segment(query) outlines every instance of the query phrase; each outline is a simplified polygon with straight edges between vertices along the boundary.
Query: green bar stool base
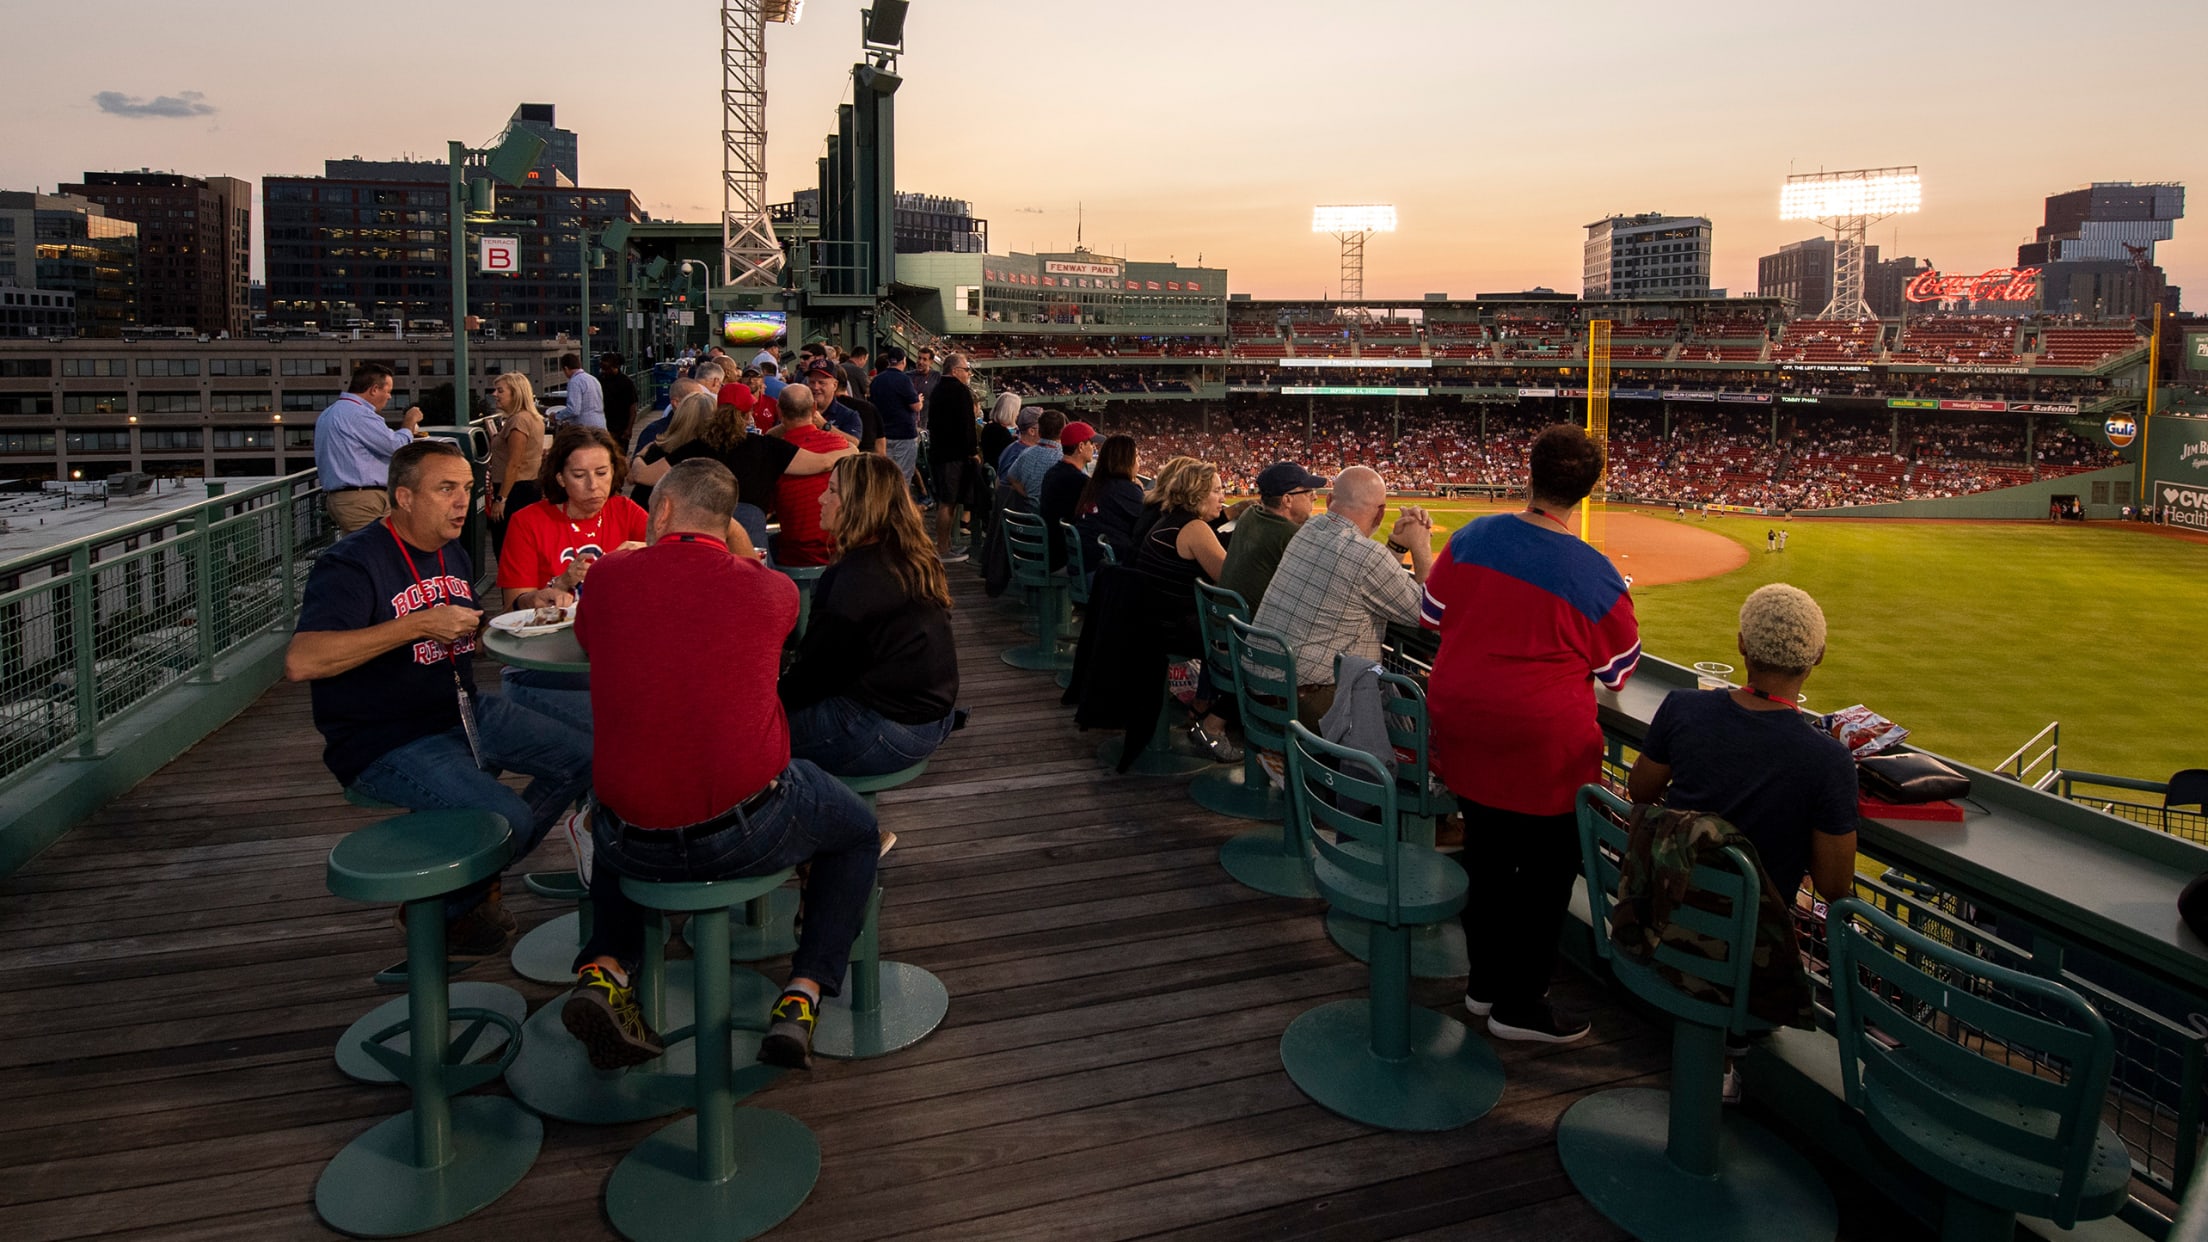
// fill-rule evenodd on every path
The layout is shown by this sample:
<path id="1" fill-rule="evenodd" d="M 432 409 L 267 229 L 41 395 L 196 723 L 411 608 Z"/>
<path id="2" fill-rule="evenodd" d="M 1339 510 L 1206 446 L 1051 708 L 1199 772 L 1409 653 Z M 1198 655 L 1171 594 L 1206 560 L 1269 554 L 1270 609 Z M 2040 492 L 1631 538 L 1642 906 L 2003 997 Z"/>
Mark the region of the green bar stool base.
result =
<path id="1" fill-rule="evenodd" d="M 1284 791 L 1275 787 L 1260 768 L 1254 786 L 1247 768 L 1238 767 L 1203 773 L 1190 786 L 1190 796 L 1198 805 L 1221 815 L 1262 822 L 1281 823 L 1286 817 L 1287 799 Z"/>
<path id="2" fill-rule="evenodd" d="M 846 1060 L 876 1058 L 909 1047 L 931 1033 L 946 1017 L 949 1001 L 947 988 L 935 975 L 919 967 L 899 961 L 879 961 L 878 1006 L 864 1014 L 852 1010 L 853 987 L 848 971 L 839 997 L 822 1001 L 817 1011 L 812 1051 L 827 1057 Z"/>
<path id="3" fill-rule="evenodd" d="M 1176 777 L 1206 770 L 1215 765 L 1210 758 L 1184 754 L 1168 746 L 1161 749 L 1157 743 L 1157 737 L 1154 733 L 1152 740 L 1138 755 L 1128 774 L 1157 777 Z M 1100 747 L 1097 758 L 1106 767 L 1116 769 L 1124 749 L 1125 737 L 1113 737 Z"/>
<path id="4" fill-rule="evenodd" d="M 528 891 L 536 895 L 560 901 L 578 901 L 588 897 L 588 887 L 574 870 L 564 870 L 530 873 L 524 877 L 524 884 Z"/>
<path id="5" fill-rule="evenodd" d="M 1070 666 L 1058 671 L 1054 679 L 1056 685 L 1062 689 L 1070 689 L 1072 682 L 1072 670 Z"/>
<path id="6" fill-rule="evenodd" d="M 1439 923 L 1424 925 L 1410 930 L 1410 973 L 1415 979 L 1463 978 L 1468 973 L 1468 957 L 1461 923 L 1453 918 Z M 1368 921 L 1331 908 L 1326 915 L 1327 933 L 1334 943 L 1358 961 L 1369 963 L 1372 924 Z"/>
<path id="7" fill-rule="evenodd" d="M 1047 645 L 1039 642 L 1006 649 L 1000 656 L 1002 662 L 1012 667 L 1028 671 L 1046 671 L 1071 670 L 1074 658 L 1072 652 L 1062 649 L 1055 644 Z"/>
<path id="8" fill-rule="evenodd" d="M 554 918 L 524 934 L 511 948 L 510 963 L 515 974 L 531 981 L 555 984 L 572 984 L 576 976 L 573 964 L 580 947 L 580 915 L 574 911 Z"/>
<path id="9" fill-rule="evenodd" d="M 801 1121 L 777 1111 L 743 1107 L 734 1111 L 735 1173 L 724 1181 L 699 1181 L 697 1116 L 684 1117 L 654 1132 L 620 1161 L 606 1183 L 604 1207 L 615 1229 L 633 1242 L 723 1242 L 761 1235 L 792 1215 L 809 1195 L 819 1175 L 821 1158 L 817 1139 Z"/>
<path id="10" fill-rule="evenodd" d="M 409 978 L 408 970 L 409 964 L 405 958 L 377 972 L 371 977 L 375 986 L 403 988 L 407 986 Z M 472 960 L 447 960 L 447 979 L 455 978 L 473 967 L 477 963 Z"/>
<path id="11" fill-rule="evenodd" d="M 1463 1024 L 1422 1008 L 1413 1006 L 1408 1014 L 1409 1054 L 1401 1060 L 1385 1060 L 1372 1052 L 1371 1002 L 1361 998 L 1325 1004 L 1299 1015 L 1284 1032 L 1279 1047 L 1284 1068 L 1299 1089 L 1328 1110 L 1371 1126 L 1400 1131 L 1441 1131 L 1461 1127 L 1486 1114 L 1501 1097 L 1505 1070 L 1493 1052 Z"/>
<path id="12" fill-rule="evenodd" d="M 1809 1162 L 1763 1127 L 1730 1111 L 1722 1120 L 1718 1176 L 1706 1179 L 1686 1172 L 1667 1158 L 1670 1093 L 1651 1089 L 1617 1089 L 1590 1096 L 1573 1105 L 1557 1123 L 1557 1154 L 1576 1190 L 1607 1219 L 1645 1242 L 1719 1242 L 1782 1238 L 1812 1242 L 1837 1236 L 1836 1208 L 1830 1192 Z"/>
<path id="13" fill-rule="evenodd" d="M 619 1124 L 669 1116 L 694 1105 L 695 1040 L 675 1042 L 660 1060 L 627 1070 L 601 1071 L 590 1065 L 586 1049 L 565 1029 L 560 1012 L 570 993 L 563 993 L 539 1009 L 525 1024 L 522 1050 L 504 1078 L 514 1097 L 534 1112 L 560 1120 L 586 1124 Z M 741 1022 L 748 1014 L 762 1025 L 781 988 L 755 971 L 738 967 L 731 971 L 732 1012 Z M 736 1098 L 746 1096 L 772 1080 L 781 1071 L 755 1064 L 761 1031 L 735 1029 L 730 1040 Z M 694 988 L 691 971 L 671 962 L 666 972 L 662 1032 L 692 1025 L 694 1015 Z"/>
<path id="14" fill-rule="evenodd" d="M 794 922 L 800 898 L 797 890 L 783 886 L 766 894 L 767 914 L 764 923 L 755 926 L 747 922 L 743 905 L 730 910 L 730 960 L 737 962 L 752 962 L 786 955 L 795 951 L 796 945 Z"/>
<path id="15" fill-rule="evenodd" d="M 1221 845 L 1220 864 L 1237 882 L 1262 893 L 1289 898 L 1310 898 L 1318 896 L 1309 858 L 1300 852 L 1287 853 L 1282 830 L 1262 830 L 1240 834 Z"/>
<path id="16" fill-rule="evenodd" d="M 314 1190 L 317 1216 L 337 1231 L 357 1237 L 394 1237 L 424 1232 L 459 1220 L 499 1199 L 531 1169 L 542 1144 L 542 1121 L 509 1099 L 496 1096 L 464 1096 L 450 1100 L 452 1160 L 438 1168 L 425 1169 L 414 1166 L 413 1114 L 405 1112 L 382 1121 L 342 1149 L 324 1169 Z"/>
<path id="17" fill-rule="evenodd" d="M 334 1057 L 340 1071 L 359 1082 L 388 1085 L 399 1080 L 388 1068 L 369 1056 L 362 1046 L 369 1036 L 409 1018 L 410 998 L 402 996 L 379 1006 L 349 1026 L 338 1042 Z M 512 988 L 499 984 L 473 982 L 450 985 L 449 1004 L 452 1009 L 480 1009 L 498 1012 L 521 1024 L 527 1012 L 525 999 Z M 462 1063 L 477 1063 L 495 1058 L 506 1045 L 506 1033 L 496 1025 L 488 1023 Z M 400 1032 L 384 1042 L 384 1046 L 403 1056 L 410 1050 L 410 1032 Z M 473 1020 L 457 1014 L 448 1021 L 448 1046 Z"/>

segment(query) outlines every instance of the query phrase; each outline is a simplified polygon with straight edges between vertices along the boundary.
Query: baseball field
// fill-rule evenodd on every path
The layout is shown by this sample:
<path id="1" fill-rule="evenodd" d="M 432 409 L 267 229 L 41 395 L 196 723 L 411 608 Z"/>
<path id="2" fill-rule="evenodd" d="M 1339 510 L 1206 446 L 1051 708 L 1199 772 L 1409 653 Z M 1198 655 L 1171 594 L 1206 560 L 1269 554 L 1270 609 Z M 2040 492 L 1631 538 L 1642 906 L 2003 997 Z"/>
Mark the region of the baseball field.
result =
<path id="1" fill-rule="evenodd" d="M 1816 597 L 1829 618 L 1828 656 L 1806 686 L 1811 708 L 1824 711 L 1861 702 L 1912 730 L 1911 743 L 1984 767 L 1999 762 L 2049 722 L 2060 720 L 2063 767 L 2163 780 L 2179 768 L 2208 766 L 2208 729 L 2191 697 L 2208 657 L 2203 604 L 2208 601 L 2208 540 L 2118 524 L 1979 523 L 1975 522 L 1674 517 L 1670 511 L 1609 509 L 1605 547 L 1632 586 L 1646 652 L 1681 664 L 1714 659 L 1736 666 L 1737 607 L 1749 592 L 1768 582 L 1790 582 Z M 1496 505 L 1449 502 L 1426 506 L 1439 526 L 1454 529 Z M 1766 531 L 1784 529 L 1789 537 L 1784 552 L 1765 551 Z"/>

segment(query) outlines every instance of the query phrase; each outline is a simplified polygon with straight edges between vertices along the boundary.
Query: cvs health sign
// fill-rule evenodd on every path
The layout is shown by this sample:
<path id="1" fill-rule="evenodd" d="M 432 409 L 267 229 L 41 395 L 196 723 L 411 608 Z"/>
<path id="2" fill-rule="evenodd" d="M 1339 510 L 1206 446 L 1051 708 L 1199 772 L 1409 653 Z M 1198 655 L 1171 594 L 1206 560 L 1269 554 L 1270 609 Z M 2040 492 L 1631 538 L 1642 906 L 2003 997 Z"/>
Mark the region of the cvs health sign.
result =
<path id="1" fill-rule="evenodd" d="M 519 239 L 510 237 L 481 237 L 479 241 L 479 271 L 484 274 L 511 274 L 518 271 L 519 255 Z"/>

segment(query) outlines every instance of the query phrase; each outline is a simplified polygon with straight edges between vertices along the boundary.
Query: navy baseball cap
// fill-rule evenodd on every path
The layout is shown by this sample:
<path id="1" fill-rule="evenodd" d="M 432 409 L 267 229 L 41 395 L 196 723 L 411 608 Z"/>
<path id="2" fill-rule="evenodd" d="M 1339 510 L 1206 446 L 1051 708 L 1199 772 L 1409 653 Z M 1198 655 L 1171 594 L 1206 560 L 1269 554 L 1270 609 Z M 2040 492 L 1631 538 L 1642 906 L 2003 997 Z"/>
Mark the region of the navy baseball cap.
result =
<path id="1" fill-rule="evenodd" d="M 1256 489 L 1261 496 L 1281 496 L 1300 489 L 1322 489 L 1328 487 L 1329 479 L 1311 473 L 1298 464 L 1290 462 L 1279 462 L 1268 467 L 1257 475 L 1255 482 Z"/>

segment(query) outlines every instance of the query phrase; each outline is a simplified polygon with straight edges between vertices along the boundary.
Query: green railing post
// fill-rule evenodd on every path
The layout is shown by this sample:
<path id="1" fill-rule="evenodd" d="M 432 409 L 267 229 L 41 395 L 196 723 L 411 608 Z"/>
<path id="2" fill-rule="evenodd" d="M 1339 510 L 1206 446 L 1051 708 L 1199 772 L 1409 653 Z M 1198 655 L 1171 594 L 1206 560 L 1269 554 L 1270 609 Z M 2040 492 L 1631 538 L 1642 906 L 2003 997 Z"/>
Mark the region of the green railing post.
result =
<path id="1" fill-rule="evenodd" d="M 276 552 L 279 564 L 282 605 L 273 627 L 279 631 L 288 628 L 298 606 L 297 585 L 294 566 L 299 540 L 295 524 L 295 509 L 296 495 L 292 481 L 286 478 L 282 483 L 278 496 L 279 512 L 277 522 Z"/>
<path id="2" fill-rule="evenodd" d="M 79 754 L 85 758 L 96 758 L 99 716 L 94 607 L 94 584 L 90 545 L 81 543 L 71 550 L 69 575 L 70 631 L 76 682 L 75 691 Z"/>
<path id="3" fill-rule="evenodd" d="M 2201 1109 L 2204 1085 L 2204 1041 L 2195 1037 L 2187 1043 L 2183 1052 L 2180 1076 L 2180 1091 L 2172 1175 L 2172 1195 L 2185 1200 L 2194 1185 L 2200 1154 Z"/>
<path id="4" fill-rule="evenodd" d="M 214 563 L 213 527 L 217 505 L 208 503 L 197 509 L 187 543 L 187 561 L 195 566 L 194 600 L 197 658 L 194 680 L 203 683 L 213 681 L 217 620 L 215 616 L 213 575 Z"/>

